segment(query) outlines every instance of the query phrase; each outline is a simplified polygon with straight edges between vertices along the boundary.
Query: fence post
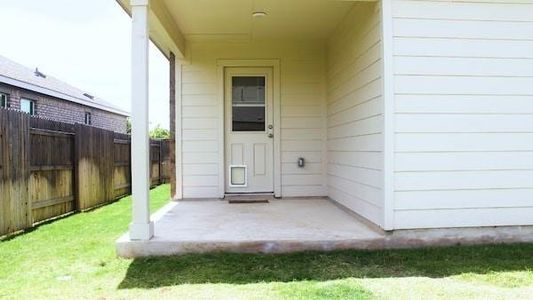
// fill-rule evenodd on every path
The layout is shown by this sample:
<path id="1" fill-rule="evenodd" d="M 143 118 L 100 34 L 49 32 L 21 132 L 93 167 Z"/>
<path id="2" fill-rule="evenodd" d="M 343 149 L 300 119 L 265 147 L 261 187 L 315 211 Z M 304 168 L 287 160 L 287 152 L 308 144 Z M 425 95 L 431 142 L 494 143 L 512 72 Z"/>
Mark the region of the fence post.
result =
<path id="1" fill-rule="evenodd" d="M 22 173 L 25 180 L 25 185 L 21 188 L 22 192 L 21 196 L 24 195 L 21 199 L 25 199 L 27 207 L 26 210 L 26 227 L 33 227 L 32 204 L 32 199 L 30 199 L 30 186 L 30 172 L 31 160 L 30 156 L 31 152 L 30 131 L 30 119 L 29 115 L 23 114 L 23 118 L 21 122 L 21 130 L 23 142 L 23 148 L 21 152 L 23 153 L 23 159 L 22 157 L 23 167 Z"/>
<path id="2" fill-rule="evenodd" d="M 78 171 L 79 171 L 80 153 L 80 147 L 81 149 L 80 142 L 81 142 L 80 135 L 80 128 L 79 124 L 74 124 L 74 133 L 73 152 L 74 150 L 73 157 L 73 163 L 72 161 L 73 169 L 72 173 L 73 175 L 73 185 L 74 183 L 73 190 L 74 198 L 73 207 L 74 211 L 80 211 L 80 181 Z"/>
<path id="3" fill-rule="evenodd" d="M 158 185 L 161 185 L 162 183 L 162 171 L 161 173 L 162 167 L 162 141 L 161 139 L 158 141 L 159 145 L 158 169 L 158 174 L 159 172 L 158 179 Z"/>

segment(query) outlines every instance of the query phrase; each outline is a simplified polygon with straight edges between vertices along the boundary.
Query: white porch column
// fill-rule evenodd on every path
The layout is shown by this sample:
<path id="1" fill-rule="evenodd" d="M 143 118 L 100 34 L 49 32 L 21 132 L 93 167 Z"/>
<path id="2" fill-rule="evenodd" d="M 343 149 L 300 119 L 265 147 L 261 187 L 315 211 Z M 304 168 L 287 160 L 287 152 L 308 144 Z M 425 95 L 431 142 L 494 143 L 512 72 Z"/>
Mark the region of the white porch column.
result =
<path id="1" fill-rule="evenodd" d="M 149 240 L 153 235 L 153 224 L 150 220 L 149 201 L 149 189 L 150 185 L 149 170 L 149 130 L 148 126 L 149 122 L 148 115 L 148 48 L 149 44 L 148 25 L 148 8 L 149 0 L 131 0 L 132 28 L 132 76 L 131 80 L 132 90 L 131 106 L 132 112 L 131 158 L 132 196 L 133 201 L 132 206 L 132 222 L 130 226 L 130 239 L 135 240 Z"/>

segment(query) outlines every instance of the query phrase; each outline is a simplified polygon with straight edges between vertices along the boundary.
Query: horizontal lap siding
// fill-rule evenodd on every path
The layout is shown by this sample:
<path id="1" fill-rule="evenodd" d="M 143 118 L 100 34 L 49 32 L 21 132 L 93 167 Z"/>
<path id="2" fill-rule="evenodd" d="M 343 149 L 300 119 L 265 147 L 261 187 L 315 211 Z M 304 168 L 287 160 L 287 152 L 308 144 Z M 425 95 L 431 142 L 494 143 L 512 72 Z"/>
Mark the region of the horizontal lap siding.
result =
<path id="1" fill-rule="evenodd" d="M 211 62 L 201 60 L 194 64 L 182 66 L 182 141 L 183 161 L 182 176 L 183 194 L 185 198 L 203 198 L 218 197 L 218 156 L 219 152 L 218 135 L 219 111 L 216 86 L 216 66 Z"/>
<path id="2" fill-rule="evenodd" d="M 395 0 L 393 5 L 395 92 L 395 228 L 418 228 L 533 224 L 533 5 L 533 1 L 521 1 L 513 3 L 494 1 L 413 1 Z"/>
<path id="3" fill-rule="evenodd" d="M 324 50 L 321 43 L 314 43 L 283 41 L 271 41 L 267 42 L 190 42 L 191 63 L 182 67 L 182 82 L 183 174 L 184 198 L 203 198 L 219 196 L 218 186 L 220 169 L 219 158 L 223 149 L 219 149 L 219 109 L 219 100 L 217 93 L 217 63 L 217 59 L 279 59 L 281 76 L 281 124 L 277 124 L 281 129 L 281 180 L 283 196 L 326 196 L 326 188 L 324 176 L 325 104 L 324 75 Z M 297 168 L 297 161 L 300 156 L 306 159 L 306 168 Z"/>
<path id="4" fill-rule="evenodd" d="M 282 61 L 281 66 L 281 127 L 282 171 L 282 195 L 287 196 L 326 196 L 326 191 L 324 175 L 323 151 L 325 135 L 325 104 L 323 52 L 319 52 L 319 56 L 309 59 L 303 59 L 296 56 Z M 303 157 L 307 161 L 305 168 L 298 168 L 297 163 L 298 157 Z"/>
<path id="5" fill-rule="evenodd" d="M 339 26 L 328 44 L 327 82 L 328 92 L 328 113 L 327 117 L 328 137 L 328 189 L 329 197 L 366 218 L 379 225 L 383 225 L 383 134 L 382 71 L 380 17 L 377 4 L 356 4 Z"/>

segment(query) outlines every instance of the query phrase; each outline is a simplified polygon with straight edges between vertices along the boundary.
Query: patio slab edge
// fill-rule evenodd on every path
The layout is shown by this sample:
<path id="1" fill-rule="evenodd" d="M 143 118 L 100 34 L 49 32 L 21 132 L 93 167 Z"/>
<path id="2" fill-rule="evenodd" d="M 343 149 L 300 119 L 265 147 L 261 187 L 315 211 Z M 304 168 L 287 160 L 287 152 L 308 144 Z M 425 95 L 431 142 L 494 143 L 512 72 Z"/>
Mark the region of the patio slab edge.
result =
<path id="1" fill-rule="evenodd" d="M 227 252 L 236 253 L 285 253 L 309 251 L 360 250 L 375 250 L 449 246 L 462 245 L 529 243 L 533 243 L 533 226 L 512 226 L 510 227 L 460 228 L 438 229 L 408 230 L 395 231 L 378 237 L 341 240 L 254 240 L 247 241 L 229 240 L 200 240 L 196 241 L 184 240 L 165 240 L 157 237 L 148 241 L 131 241 L 127 233 L 116 241 L 117 256 L 128 258 L 138 257 L 179 255 L 193 253 Z"/>

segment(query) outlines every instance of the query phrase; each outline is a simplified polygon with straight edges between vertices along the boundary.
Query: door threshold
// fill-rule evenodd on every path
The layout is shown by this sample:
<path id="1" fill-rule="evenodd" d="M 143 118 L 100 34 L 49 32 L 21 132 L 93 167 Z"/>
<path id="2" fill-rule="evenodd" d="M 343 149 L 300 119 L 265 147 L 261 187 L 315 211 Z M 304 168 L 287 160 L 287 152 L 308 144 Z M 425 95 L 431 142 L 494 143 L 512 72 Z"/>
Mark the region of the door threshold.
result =
<path id="1" fill-rule="evenodd" d="M 226 194 L 224 200 L 226 200 L 230 203 L 269 203 L 269 201 L 274 200 L 274 197 L 272 193 L 268 193 L 260 194 L 255 193 L 253 194 L 250 193 L 246 194 Z"/>
<path id="2" fill-rule="evenodd" d="M 266 204 L 270 203 L 270 201 L 265 199 L 257 199 L 253 200 L 228 200 L 228 203 L 231 204 Z"/>
<path id="3" fill-rule="evenodd" d="M 275 194 L 272 192 L 227 192 L 226 191 L 225 196 L 233 196 L 246 195 L 250 195 L 267 196 L 272 196 Z"/>

